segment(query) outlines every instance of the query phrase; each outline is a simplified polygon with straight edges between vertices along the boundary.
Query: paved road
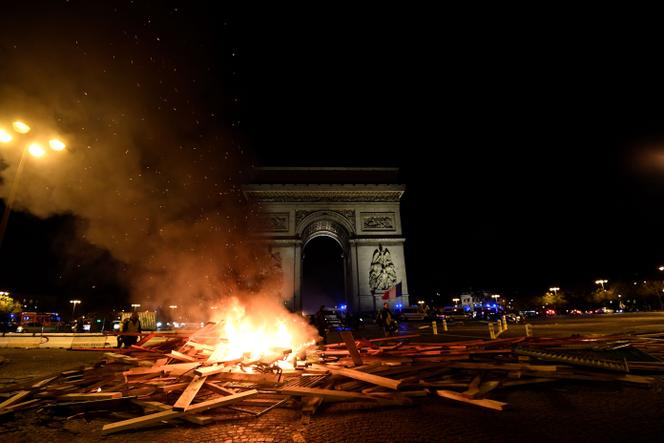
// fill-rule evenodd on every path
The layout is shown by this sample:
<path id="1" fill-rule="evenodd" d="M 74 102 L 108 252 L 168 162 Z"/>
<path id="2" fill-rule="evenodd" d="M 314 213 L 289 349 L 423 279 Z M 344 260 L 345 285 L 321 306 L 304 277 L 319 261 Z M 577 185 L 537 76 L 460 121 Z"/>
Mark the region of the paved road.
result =
<path id="1" fill-rule="evenodd" d="M 220 413 L 215 423 L 204 427 L 184 423 L 121 435 L 100 436 L 102 424 L 121 419 L 124 411 L 99 414 L 90 413 L 68 417 L 48 418 L 39 412 L 21 415 L 18 420 L 0 421 L 1 441 L 42 442 L 87 442 L 99 439 L 112 442 L 125 442 L 129 439 L 151 442 L 185 441 L 189 443 L 229 441 L 328 442 L 530 442 L 582 442 L 660 441 L 664 431 L 664 380 L 651 388 L 640 388 L 617 384 L 583 382 L 564 382 L 547 385 L 506 389 L 496 392 L 491 398 L 509 403 L 510 409 L 500 412 L 481 409 L 437 398 L 420 399 L 410 408 L 366 409 L 366 405 L 327 405 L 308 422 L 302 422 L 300 413 L 287 409 L 276 409 L 257 419 L 230 412 Z M 664 332 L 664 313 L 614 315 L 576 319 L 558 318 L 535 322 L 535 334 L 543 336 L 636 331 L 645 332 Z M 0 368 L 0 374 L 28 374 L 47 369 L 60 370 L 80 362 L 94 360 L 95 355 L 61 350 L 18 350 L 0 349 L 0 356 L 6 356 L 11 360 Z M 430 340 L 461 340 L 467 337 L 487 337 L 486 324 L 468 323 L 451 325 L 447 335 L 425 335 Z M 422 323 L 404 324 L 403 334 L 415 331 L 427 332 Z M 356 334 L 369 337 L 381 334 L 377 328 L 369 326 Z M 511 325 L 506 335 L 521 335 L 524 327 Z"/>

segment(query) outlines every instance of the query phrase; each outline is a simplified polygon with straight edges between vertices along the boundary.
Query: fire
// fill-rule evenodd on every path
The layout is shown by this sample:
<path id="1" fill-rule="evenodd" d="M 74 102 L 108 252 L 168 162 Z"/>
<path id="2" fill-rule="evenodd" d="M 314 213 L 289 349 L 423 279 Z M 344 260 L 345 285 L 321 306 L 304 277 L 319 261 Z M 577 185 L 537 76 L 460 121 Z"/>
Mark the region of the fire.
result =
<path id="1" fill-rule="evenodd" d="M 303 318 L 287 311 L 276 303 L 270 303 L 266 306 L 259 306 L 255 303 L 247 308 L 236 298 L 232 298 L 226 308 L 221 308 L 217 322 L 220 341 L 208 362 L 220 362 L 237 360 L 250 361 L 277 359 L 284 361 L 291 361 L 298 352 L 315 343 L 316 332 Z"/>

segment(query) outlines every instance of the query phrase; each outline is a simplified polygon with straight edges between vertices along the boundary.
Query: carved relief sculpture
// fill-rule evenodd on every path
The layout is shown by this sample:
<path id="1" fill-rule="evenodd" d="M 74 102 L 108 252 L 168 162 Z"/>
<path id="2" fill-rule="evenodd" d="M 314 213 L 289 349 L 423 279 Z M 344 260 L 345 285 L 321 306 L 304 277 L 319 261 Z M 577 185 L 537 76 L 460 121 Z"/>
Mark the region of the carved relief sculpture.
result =
<path id="1" fill-rule="evenodd" d="M 393 213 L 362 213 L 362 229 L 366 231 L 392 231 L 396 230 L 395 219 Z"/>
<path id="2" fill-rule="evenodd" d="M 390 250 L 379 245 L 379 247 L 374 251 L 369 273 L 369 283 L 372 293 L 389 290 L 397 284 L 397 278 L 396 269 L 391 257 Z"/>

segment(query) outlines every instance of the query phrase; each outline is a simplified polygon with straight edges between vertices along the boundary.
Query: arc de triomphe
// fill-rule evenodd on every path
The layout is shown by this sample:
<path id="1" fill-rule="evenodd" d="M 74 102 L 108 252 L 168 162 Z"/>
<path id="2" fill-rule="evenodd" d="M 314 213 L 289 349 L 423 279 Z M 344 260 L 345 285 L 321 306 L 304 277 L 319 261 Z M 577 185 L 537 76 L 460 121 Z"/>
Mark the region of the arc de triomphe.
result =
<path id="1" fill-rule="evenodd" d="M 407 306 L 409 302 L 400 211 L 400 199 L 406 187 L 396 182 L 398 169 L 392 168 L 260 168 L 253 184 L 244 187 L 245 197 L 259 205 L 260 213 L 254 229 L 268 244 L 283 273 L 282 293 L 290 310 L 302 310 L 301 284 L 302 278 L 302 253 L 308 242 L 319 236 L 326 236 L 335 240 L 343 249 L 345 298 L 350 309 L 356 312 L 373 310 L 377 306 L 382 306 L 382 294 L 400 283 L 401 297 L 389 301 Z"/>

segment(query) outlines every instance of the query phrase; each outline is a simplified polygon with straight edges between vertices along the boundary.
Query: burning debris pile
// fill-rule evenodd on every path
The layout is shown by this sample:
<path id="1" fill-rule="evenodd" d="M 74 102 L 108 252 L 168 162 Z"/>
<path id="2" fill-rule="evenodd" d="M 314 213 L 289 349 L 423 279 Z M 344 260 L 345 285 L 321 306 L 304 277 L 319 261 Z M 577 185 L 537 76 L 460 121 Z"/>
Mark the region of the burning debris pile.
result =
<path id="1" fill-rule="evenodd" d="M 300 348 L 264 347 L 258 353 L 249 351 L 233 354 L 223 325 L 211 324 L 191 335 L 150 333 L 130 348 L 107 354 L 95 366 L 59 373 L 44 379 L 5 385 L 1 390 L 6 398 L 0 405 L 0 415 L 36 409 L 67 414 L 77 410 L 134 410 L 136 416 L 104 425 L 103 432 L 107 434 L 180 420 L 200 425 L 211 423 L 225 411 L 243 414 L 249 419 L 260 416 L 277 407 L 294 408 L 310 417 L 322 404 L 336 402 L 362 402 L 368 407 L 409 406 L 418 397 L 433 396 L 495 410 L 503 410 L 508 404 L 487 397 L 495 392 L 519 386 L 573 380 L 651 385 L 657 380 L 652 374 L 664 373 L 664 343 L 662 338 L 651 336 L 595 336 L 555 339 L 524 337 L 427 344 L 417 335 L 372 339 L 355 339 L 349 331 L 341 333 L 344 342 L 318 347 L 305 343 Z"/>

